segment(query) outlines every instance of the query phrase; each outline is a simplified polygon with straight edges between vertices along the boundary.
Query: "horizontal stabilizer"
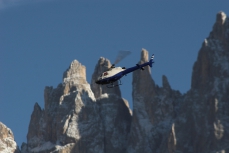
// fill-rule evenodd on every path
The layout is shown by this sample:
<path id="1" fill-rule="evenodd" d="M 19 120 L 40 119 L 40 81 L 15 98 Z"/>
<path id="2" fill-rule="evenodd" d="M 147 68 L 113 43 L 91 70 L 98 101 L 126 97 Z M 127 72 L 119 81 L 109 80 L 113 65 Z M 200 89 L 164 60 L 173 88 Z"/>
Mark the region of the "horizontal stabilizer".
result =
<path id="1" fill-rule="evenodd" d="M 138 64 L 135 65 L 137 66 L 142 70 L 144 70 L 144 67 L 142 67 Z"/>
<path id="2" fill-rule="evenodd" d="M 144 67 L 142 67 L 138 64 L 135 65 L 139 67 L 139 69 L 144 70 L 145 70 Z"/>

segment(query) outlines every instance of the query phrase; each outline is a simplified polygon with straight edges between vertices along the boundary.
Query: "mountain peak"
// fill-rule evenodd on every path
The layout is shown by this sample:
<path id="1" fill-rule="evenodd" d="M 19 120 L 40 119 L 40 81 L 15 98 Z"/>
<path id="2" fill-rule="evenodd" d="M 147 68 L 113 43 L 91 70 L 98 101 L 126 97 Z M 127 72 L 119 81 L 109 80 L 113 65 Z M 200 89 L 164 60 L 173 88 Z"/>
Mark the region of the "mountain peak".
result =
<path id="1" fill-rule="evenodd" d="M 140 94 L 138 93 L 143 93 L 143 94 L 152 90 L 152 93 L 154 93 L 154 90 L 155 84 L 151 76 L 151 69 L 148 65 L 143 72 L 142 70 L 137 70 L 133 72 L 133 79 L 132 84 L 134 89 L 137 89 L 132 91 L 137 93 L 135 94 L 134 95 Z M 138 63 L 143 63 L 148 62 L 148 51 L 146 49 L 142 49 L 141 54 L 140 62 Z"/>
<path id="2" fill-rule="evenodd" d="M 13 133 L 6 125 L 1 122 L 0 123 L 0 152 L 3 153 L 13 152 L 16 153 L 20 152 L 17 147 L 17 145 L 15 141 L 14 142 L 14 137 Z"/>
<path id="3" fill-rule="evenodd" d="M 217 43 L 219 43 L 214 40 L 220 41 L 225 45 L 227 45 L 229 40 L 229 30 L 228 32 L 229 24 L 229 19 L 225 13 L 221 11 L 222 12 L 217 13 L 216 17 L 216 21 L 213 27 L 213 29 L 208 38 L 207 37 L 208 43 L 208 45 L 212 46 L 213 45 Z M 213 39 L 211 40 L 209 42 L 209 39 Z"/>
<path id="4" fill-rule="evenodd" d="M 169 82 L 166 76 L 164 74 L 162 77 L 162 82 L 163 88 L 167 89 L 171 89 Z"/>
<path id="5" fill-rule="evenodd" d="M 95 96 L 95 98 L 97 98 L 101 97 L 103 93 L 118 95 L 120 98 L 121 96 L 121 92 L 119 87 L 111 88 L 107 88 L 106 85 L 99 85 L 95 83 L 95 82 L 102 73 L 107 70 L 111 67 L 111 64 L 109 60 L 103 57 L 99 57 L 101 58 L 99 59 L 97 64 L 96 64 L 94 72 L 92 76 L 91 85 L 91 89 L 93 92 Z"/>
<path id="6" fill-rule="evenodd" d="M 148 51 L 146 49 L 142 48 L 141 55 L 141 62 L 143 63 L 148 62 L 148 56 L 149 58 L 148 54 Z"/>
<path id="7" fill-rule="evenodd" d="M 227 16 L 223 11 L 221 11 L 217 13 L 216 18 L 216 22 L 219 24 L 223 25 L 225 23 Z"/>
<path id="8" fill-rule="evenodd" d="M 216 16 L 216 21 L 210 34 L 208 38 L 205 39 L 201 48 L 198 54 L 198 56 L 197 60 L 194 65 L 193 69 L 192 82 L 192 88 L 194 89 L 198 89 L 202 90 L 205 89 L 209 89 L 209 87 L 205 87 L 210 83 L 208 82 L 214 82 L 214 81 L 216 77 L 220 78 L 222 76 L 227 76 L 229 73 L 228 69 L 229 69 L 228 61 L 229 53 L 229 19 L 224 12 L 218 12 Z"/>
<path id="9" fill-rule="evenodd" d="M 87 83 L 86 78 L 86 70 L 85 66 L 81 64 L 81 63 L 76 60 L 73 60 L 70 65 L 68 69 L 64 72 L 63 77 L 63 84 L 69 84 L 67 83 L 74 84 L 85 84 Z"/>

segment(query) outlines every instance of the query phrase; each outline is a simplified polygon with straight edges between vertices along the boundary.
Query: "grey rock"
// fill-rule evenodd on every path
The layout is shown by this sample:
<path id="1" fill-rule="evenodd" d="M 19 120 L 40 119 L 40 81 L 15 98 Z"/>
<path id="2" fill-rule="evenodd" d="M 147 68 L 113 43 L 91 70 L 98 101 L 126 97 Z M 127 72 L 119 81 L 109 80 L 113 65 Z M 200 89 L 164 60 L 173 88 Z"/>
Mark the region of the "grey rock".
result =
<path id="1" fill-rule="evenodd" d="M 64 152 L 77 152 L 81 153 L 88 152 L 107 152 L 107 150 L 113 150 L 113 152 L 124 152 L 126 148 L 128 135 L 130 127 L 131 117 L 128 106 L 126 105 L 126 101 L 120 97 L 120 91 L 113 93 L 106 92 L 100 95 L 95 99 L 94 94 L 86 80 L 85 67 L 75 59 L 70 65 L 70 67 L 63 73 L 63 83 L 58 85 L 57 88 L 50 87 L 46 87 L 44 91 L 45 107 L 43 111 L 37 103 L 36 103 L 32 114 L 27 137 L 27 144 L 22 145 L 24 152 L 53 152 L 57 153 Z"/>
<path id="2" fill-rule="evenodd" d="M 102 57 L 101 57 L 98 62 L 96 66 L 95 67 L 94 74 L 93 72 L 91 83 L 91 89 L 93 92 L 95 96 L 95 98 L 99 98 L 101 95 L 106 93 L 107 94 L 116 94 L 117 96 L 121 97 L 121 92 L 119 87 L 113 88 L 107 88 L 106 85 L 99 85 L 94 82 L 98 79 L 98 78 L 103 72 L 108 70 L 111 66 L 111 64 L 109 60 Z"/>
<path id="3" fill-rule="evenodd" d="M 3 153 L 20 153 L 20 151 L 18 147 L 17 146 L 16 142 L 14 141 L 14 137 L 13 133 L 6 125 L 1 122 L 0 123 L 0 152 Z"/>

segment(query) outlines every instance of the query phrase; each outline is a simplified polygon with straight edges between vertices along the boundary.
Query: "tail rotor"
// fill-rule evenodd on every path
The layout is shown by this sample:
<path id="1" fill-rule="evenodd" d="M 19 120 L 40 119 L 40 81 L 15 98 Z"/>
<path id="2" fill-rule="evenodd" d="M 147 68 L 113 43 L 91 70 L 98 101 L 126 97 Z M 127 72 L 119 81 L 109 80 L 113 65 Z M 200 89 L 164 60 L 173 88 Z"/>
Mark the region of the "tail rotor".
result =
<path id="1" fill-rule="evenodd" d="M 149 64 L 149 65 L 151 68 L 153 63 L 154 63 L 153 59 L 154 61 L 154 54 L 153 54 L 150 59 Z"/>

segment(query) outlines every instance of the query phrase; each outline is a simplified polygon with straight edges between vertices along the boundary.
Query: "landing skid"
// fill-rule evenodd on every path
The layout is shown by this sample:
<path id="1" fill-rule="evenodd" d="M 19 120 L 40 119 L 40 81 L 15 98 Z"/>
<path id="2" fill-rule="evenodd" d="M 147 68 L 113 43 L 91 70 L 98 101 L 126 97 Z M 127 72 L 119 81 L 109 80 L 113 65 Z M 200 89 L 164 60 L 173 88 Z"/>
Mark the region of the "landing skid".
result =
<path id="1" fill-rule="evenodd" d="M 113 82 L 107 85 L 106 87 L 109 88 L 113 88 L 117 86 L 122 85 L 121 80 L 119 80 L 114 82 Z"/>

